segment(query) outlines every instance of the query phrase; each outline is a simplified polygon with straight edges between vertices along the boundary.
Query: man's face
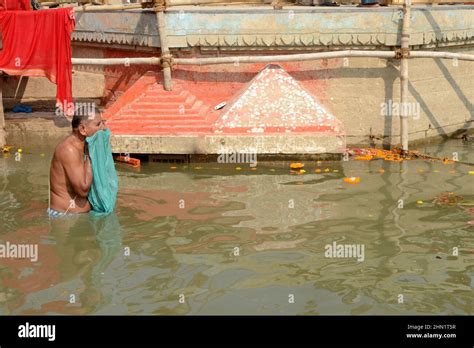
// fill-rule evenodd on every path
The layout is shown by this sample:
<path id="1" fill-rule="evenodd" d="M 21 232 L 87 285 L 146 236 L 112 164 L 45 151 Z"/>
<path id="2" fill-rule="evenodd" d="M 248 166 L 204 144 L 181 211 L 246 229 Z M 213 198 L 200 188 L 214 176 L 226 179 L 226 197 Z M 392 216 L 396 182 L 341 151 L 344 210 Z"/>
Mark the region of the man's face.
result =
<path id="1" fill-rule="evenodd" d="M 89 119 L 85 122 L 84 122 L 79 125 L 79 133 L 85 137 L 89 137 L 94 135 L 97 131 L 106 129 L 105 128 L 105 122 L 102 118 L 100 114 L 101 113 L 95 113 L 95 115 L 89 117 Z"/>

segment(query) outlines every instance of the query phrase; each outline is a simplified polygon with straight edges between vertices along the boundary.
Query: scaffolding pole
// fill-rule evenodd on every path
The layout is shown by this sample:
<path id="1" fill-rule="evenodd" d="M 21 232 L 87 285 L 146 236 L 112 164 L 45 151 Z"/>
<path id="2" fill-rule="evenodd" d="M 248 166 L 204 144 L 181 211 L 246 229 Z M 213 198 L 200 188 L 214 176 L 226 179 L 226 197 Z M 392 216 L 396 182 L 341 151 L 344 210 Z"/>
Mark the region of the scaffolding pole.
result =
<path id="1" fill-rule="evenodd" d="M 172 57 L 169 50 L 166 25 L 166 19 L 164 11 L 160 10 L 156 14 L 158 23 L 158 27 L 160 40 L 161 54 L 161 63 L 163 71 L 163 86 L 166 91 L 172 91 L 172 78 L 171 74 L 172 62 Z"/>
<path id="2" fill-rule="evenodd" d="M 397 57 L 397 52 L 393 51 L 361 50 L 344 50 L 340 51 L 281 55 L 249 56 L 232 56 L 209 58 L 173 58 L 172 64 L 177 65 L 204 65 L 227 64 L 240 63 L 238 64 L 253 63 L 263 63 L 301 61 L 306 61 L 324 59 L 354 57 L 366 57 L 392 59 Z M 161 58 L 157 57 L 147 57 L 145 58 L 72 58 L 72 65 L 122 65 L 126 66 L 131 65 L 145 64 L 152 65 L 161 65 Z M 432 58 L 455 59 L 466 61 L 474 61 L 474 55 L 457 53 L 445 52 L 417 51 L 411 51 L 408 59 L 419 58 Z"/>
<path id="3" fill-rule="evenodd" d="M 401 104 L 400 113 L 400 140 L 403 155 L 406 155 L 408 151 L 408 140 L 409 136 L 408 123 L 408 87 L 409 83 L 408 60 L 410 53 L 409 43 L 410 41 L 410 26 L 411 4 L 411 0 L 405 0 L 403 7 L 403 15 L 402 24 L 401 41 L 400 58 L 401 56 L 400 73 L 400 100 Z"/>

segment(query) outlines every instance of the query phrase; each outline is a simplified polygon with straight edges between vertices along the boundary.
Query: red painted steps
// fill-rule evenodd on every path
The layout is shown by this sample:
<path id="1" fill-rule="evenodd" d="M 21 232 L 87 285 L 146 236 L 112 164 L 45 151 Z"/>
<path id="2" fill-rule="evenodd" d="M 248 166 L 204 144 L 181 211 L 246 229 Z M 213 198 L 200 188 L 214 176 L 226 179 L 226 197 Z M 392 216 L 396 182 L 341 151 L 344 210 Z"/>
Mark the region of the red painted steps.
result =
<path id="1" fill-rule="evenodd" d="M 105 111 L 105 117 L 112 132 L 117 135 L 161 136 L 226 135 L 238 135 L 250 137 L 257 137 L 272 134 L 286 135 L 311 134 L 322 134 L 332 137 L 344 136 L 344 131 L 341 123 L 323 108 L 321 104 L 292 77 L 279 66 L 269 65 L 250 81 L 232 98 L 225 100 L 227 104 L 223 109 L 217 111 L 196 96 L 203 96 L 213 92 L 209 87 L 192 85 L 194 94 L 184 88 L 186 81 L 173 80 L 173 91 L 165 91 L 156 74 L 145 74 L 111 106 Z M 216 105 L 225 99 L 217 96 Z"/>
<path id="2" fill-rule="evenodd" d="M 114 123 L 119 122 L 125 121 L 136 122 L 142 120 L 145 122 L 150 121 L 183 121 L 183 115 L 142 115 L 138 113 L 133 114 L 128 112 L 127 114 L 123 114 L 121 118 L 114 119 Z M 193 121 L 197 121 L 199 120 L 206 123 L 206 119 L 202 116 L 198 115 L 187 115 L 185 120 Z"/>
<path id="3" fill-rule="evenodd" d="M 152 119 L 153 120 L 141 119 L 140 118 L 139 122 L 135 122 L 135 125 L 146 126 L 162 126 L 166 125 L 173 126 L 178 126 L 204 125 L 208 125 L 204 121 L 200 119 L 196 120 L 193 119 L 182 122 L 175 120 L 161 120 L 163 119 L 158 120 Z M 121 125 L 126 126 L 130 126 L 130 119 L 122 119 L 120 120 L 115 120 L 113 124 L 117 126 Z"/>
<path id="4" fill-rule="evenodd" d="M 188 135 L 197 134 L 201 135 L 208 134 L 212 132 L 212 126 L 185 127 L 172 127 L 168 126 L 164 127 L 157 126 L 153 126 L 149 127 L 145 126 L 143 128 L 139 128 L 131 127 L 125 128 L 111 129 L 114 135 L 151 135 L 149 136 L 158 135 L 177 135 L 190 134 Z"/>
<path id="5" fill-rule="evenodd" d="M 108 126 L 115 135 L 155 135 L 203 134 L 212 132 L 212 121 L 218 116 L 213 109 L 188 91 L 183 89 L 179 83 L 174 82 L 172 91 L 165 91 L 161 85 L 156 83 L 138 82 L 131 88 L 130 100 L 127 100 L 126 92 L 122 97 L 120 108 L 117 107 L 109 113 Z M 139 87 L 143 90 L 138 91 Z"/>
<path id="6" fill-rule="evenodd" d="M 168 91 L 156 89 L 150 89 L 146 91 L 140 96 L 136 98 L 135 103 L 138 104 L 142 102 L 147 103 L 172 104 L 178 105 L 183 104 L 192 104 L 196 101 L 196 97 L 187 91 L 177 87 L 175 85 L 172 91 Z"/>
<path id="7" fill-rule="evenodd" d="M 191 105 L 180 104 L 176 105 L 166 105 L 147 103 L 148 104 L 138 103 L 132 105 L 128 108 L 122 111 L 125 113 L 128 111 L 135 111 L 141 114 L 146 115 L 158 115 L 175 114 L 179 114 L 184 117 L 189 114 L 203 114 L 202 104 L 199 101 Z"/>

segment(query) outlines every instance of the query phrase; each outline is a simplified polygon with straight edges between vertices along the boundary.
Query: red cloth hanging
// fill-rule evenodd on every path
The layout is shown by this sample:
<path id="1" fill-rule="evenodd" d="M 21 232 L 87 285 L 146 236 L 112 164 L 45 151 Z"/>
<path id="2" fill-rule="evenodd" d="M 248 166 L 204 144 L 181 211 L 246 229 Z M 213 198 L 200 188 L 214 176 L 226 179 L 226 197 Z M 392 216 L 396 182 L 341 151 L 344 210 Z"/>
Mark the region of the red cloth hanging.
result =
<path id="1" fill-rule="evenodd" d="M 72 97 L 72 74 L 71 51 L 71 34 L 75 26 L 74 12 L 70 7 L 60 9 L 53 9 L 33 11 L 0 11 L 0 27 L 3 39 L 3 48 L 0 52 L 0 69 L 9 75 L 38 76 L 46 77 L 57 86 L 56 104 L 69 116 L 73 112 Z"/>
<path id="2" fill-rule="evenodd" d="M 30 4 L 30 0 L 0 0 L 0 11 L 7 10 L 7 11 L 26 10 L 32 10 Z"/>

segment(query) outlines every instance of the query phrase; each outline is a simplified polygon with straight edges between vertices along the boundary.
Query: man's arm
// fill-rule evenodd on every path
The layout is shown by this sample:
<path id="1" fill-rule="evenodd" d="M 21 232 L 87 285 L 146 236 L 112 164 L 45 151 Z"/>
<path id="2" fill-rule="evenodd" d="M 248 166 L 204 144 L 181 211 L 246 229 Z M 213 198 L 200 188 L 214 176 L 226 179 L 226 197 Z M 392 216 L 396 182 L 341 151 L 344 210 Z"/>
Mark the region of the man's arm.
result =
<path id="1" fill-rule="evenodd" d="M 65 170 L 67 178 L 71 184 L 74 191 L 80 197 L 87 198 L 93 180 L 91 164 L 89 156 L 86 157 L 86 161 L 84 161 L 81 155 L 74 149 L 70 147 L 65 147 L 59 151 L 60 160 Z"/>

